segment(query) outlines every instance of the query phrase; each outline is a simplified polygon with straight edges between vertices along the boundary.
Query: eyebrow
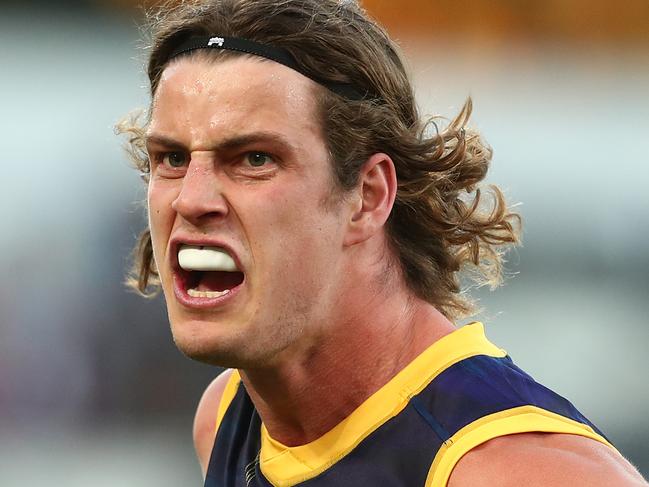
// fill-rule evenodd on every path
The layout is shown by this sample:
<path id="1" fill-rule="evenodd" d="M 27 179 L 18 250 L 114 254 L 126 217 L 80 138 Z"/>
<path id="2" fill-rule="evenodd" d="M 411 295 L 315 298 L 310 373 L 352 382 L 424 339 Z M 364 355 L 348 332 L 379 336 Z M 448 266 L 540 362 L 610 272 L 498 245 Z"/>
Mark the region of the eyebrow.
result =
<path id="1" fill-rule="evenodd" d="M 262 131 L 239 135 L 224 139 L 215 144 L 208 146 L 203 150 L 218 152 L 227 152 L 232 151 L 257 143 L 269 143 L 277 146 L 286 151 L 295 151 L 295 147 L 282 135 L 275 132 Z M 187 147 L 182 143 L 170 137 L 160 134 L 153 133 L 146 135 L 145 140 L 146 145 L 155 144 L 175 149 L 180 149 L 188 151 Z"/>

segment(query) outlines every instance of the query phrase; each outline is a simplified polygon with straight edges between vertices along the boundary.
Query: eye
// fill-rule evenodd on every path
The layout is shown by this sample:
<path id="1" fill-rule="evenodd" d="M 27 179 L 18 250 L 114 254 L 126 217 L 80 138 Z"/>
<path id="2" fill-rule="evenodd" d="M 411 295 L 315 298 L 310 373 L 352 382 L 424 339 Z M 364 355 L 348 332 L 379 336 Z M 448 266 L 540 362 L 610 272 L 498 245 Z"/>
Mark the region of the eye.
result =
<path id="1" fill-rule="evenodd" d="M 186 154 L 179 152 L 168 152 L 162 155 L 162 163 L 170 167 L 175 168 L 179 168 L 184 166 L 188 162 Z"/>
<path id="2" fill-rule="evenodd" d="M 256 167 L 261 167 L 266 164 L 273 162 L 273 158 L 268 154 L 261 152 L 251 152 L 246 155 L 246 159 L 251 166 Z"/>

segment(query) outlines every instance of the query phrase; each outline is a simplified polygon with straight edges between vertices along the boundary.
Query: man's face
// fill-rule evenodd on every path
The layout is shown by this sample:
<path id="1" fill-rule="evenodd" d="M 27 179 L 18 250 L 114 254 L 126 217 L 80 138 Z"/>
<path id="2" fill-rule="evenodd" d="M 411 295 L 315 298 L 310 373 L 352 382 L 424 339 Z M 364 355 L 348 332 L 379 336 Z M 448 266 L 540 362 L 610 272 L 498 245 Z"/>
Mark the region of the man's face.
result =
<path id="1" fill-rule="evenodd" d="M 216 364 L 241 367 L 266 364 L 279 352 L 314 340 L 334 311 L 342 265 L 345 212 L 343 204 L 331 206 L 333 181 L 327 152 L 316 113 L 313 81 L 286 67 L 263 59 L 241 57 L 216 62 L 203 59 L 181 59 L 165 69 L 153 101 L 151 122 L 146 136 L 151 163 L 151 176 L 148 191 L 149 218 L 154 254 L 167 304 L 173 336 L 178 347 L 189 356 Z M 206 264 L 218 270 L 202 270 Z"/>

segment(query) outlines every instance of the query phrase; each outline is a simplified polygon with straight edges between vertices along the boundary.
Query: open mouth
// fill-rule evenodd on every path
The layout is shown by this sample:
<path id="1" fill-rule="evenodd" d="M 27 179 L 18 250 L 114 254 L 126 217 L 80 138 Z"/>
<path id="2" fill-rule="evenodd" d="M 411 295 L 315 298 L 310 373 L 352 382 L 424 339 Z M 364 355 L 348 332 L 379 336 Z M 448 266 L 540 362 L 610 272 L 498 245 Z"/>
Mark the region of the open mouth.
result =
<path id="1" fill-rule="evenodd" d="M 238 268 L 233 258 L 223 249 L 217 247 L 181 245 L 178 251 L 178 258 L 179 268 L 176 272 L 181 293 L 193 298 L 213 299 L 223 297 L 229 294 L 243 283 L 245 276 Z"/>
<path id="2" fill-rule="evenodd" d="M 244 279 L 244 274 L 238 271 L 234 272 L 218 271 L 181 271 L 185 275 L 183 280 L 185 284 L 185 289 L 188 295 L 194 297 L 198 297 L 211 298 L 223 296 L 242 283 Z"/>

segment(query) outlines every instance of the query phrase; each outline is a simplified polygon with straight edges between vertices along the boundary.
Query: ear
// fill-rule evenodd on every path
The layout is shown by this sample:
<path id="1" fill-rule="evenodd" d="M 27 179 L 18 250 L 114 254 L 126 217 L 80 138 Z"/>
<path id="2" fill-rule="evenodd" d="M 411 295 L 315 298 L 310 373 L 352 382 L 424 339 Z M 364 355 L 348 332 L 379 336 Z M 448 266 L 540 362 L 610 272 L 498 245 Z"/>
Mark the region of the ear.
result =
<path id="1" fill-rule="evenodd" d="M 347 233 L 344 240 L 344 245 L 353 245 L 364 241 L 381 231 L 391 212 L 396 195 L 397 187 L 396 171 L 393 161 L 387 154 L 379 153 L 372 155 L 364 164 L 360 171 L 358 184 L 352 202 L 352 210 Z"/>

